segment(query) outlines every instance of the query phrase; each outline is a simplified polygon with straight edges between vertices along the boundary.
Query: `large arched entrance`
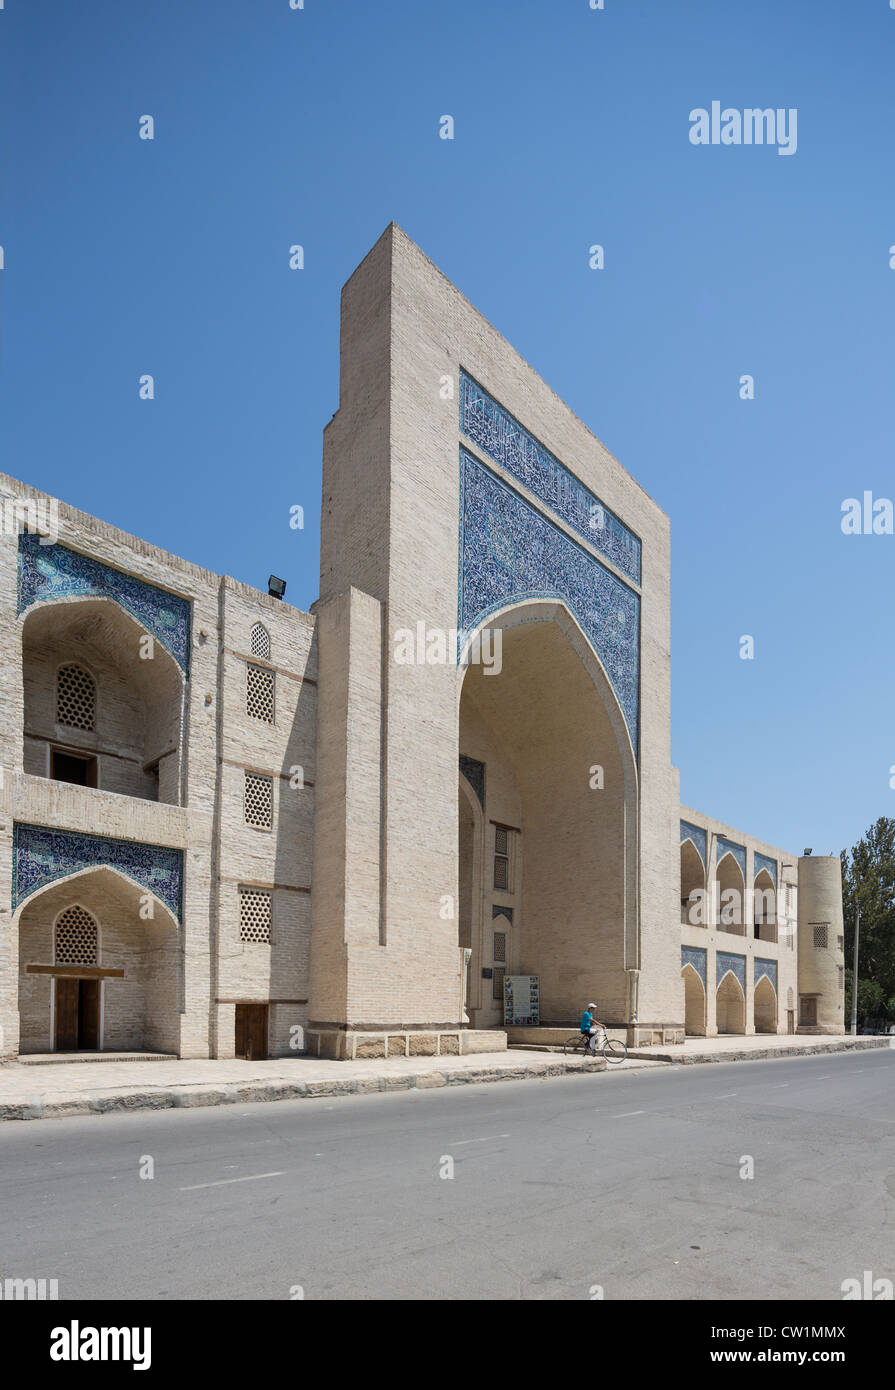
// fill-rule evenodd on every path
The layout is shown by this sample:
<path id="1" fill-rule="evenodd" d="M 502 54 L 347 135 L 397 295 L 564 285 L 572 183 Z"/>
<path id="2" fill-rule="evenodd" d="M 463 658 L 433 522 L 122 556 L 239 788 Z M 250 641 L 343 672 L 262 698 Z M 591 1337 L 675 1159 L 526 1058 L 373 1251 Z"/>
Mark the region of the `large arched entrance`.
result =
<path id="1" fill-rule="evenodd" d="M 100 866 L 60 879 L 26 899 L 18 915 L 20 974 L 19 982 L 20 1052 L 148 1050 L 177 1054 L 180 1049 L 180 959 L 177 923 L 166 906 L 141 886 L 110 867 Z"/>
<path id="2" fill-rule="evenodd" d="M 461 763 L 481 768 L 476 795 L 482 822 L 481 871 L 474 889 L 480 910 L 465 911 L 463 886 L 469 882 L 470 821 L 462 805 L 459 825 L 461 942 L 466 921 L 471 923 L 470 1017 L 475 1027 L 493 1026 L 501 1021 L 504 972 L 539 976 L 541 1018 L 543 1024 L 572 1022 L 591 999 L 606 1023 L 628 1022 L 627 970 L 637 969 L 636 776 L 633 754 L 621 711 L 597 658 L 563 604 L 538 602 L 516 606 L 488 623 L 502 634 L 499 671 L 471 663 L 463 676 L 459 714 Z"/>

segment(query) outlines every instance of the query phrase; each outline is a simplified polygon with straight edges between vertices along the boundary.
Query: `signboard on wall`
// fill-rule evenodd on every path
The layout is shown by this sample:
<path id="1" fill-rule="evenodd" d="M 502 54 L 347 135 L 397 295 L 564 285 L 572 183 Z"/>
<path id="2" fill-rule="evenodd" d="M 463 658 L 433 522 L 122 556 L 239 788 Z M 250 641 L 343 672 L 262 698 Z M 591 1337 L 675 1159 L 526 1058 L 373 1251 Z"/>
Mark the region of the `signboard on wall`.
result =
<path id="1" fill-rule="evenodd" d="M 539 1024 L 539 976 L 513 976 L 507 975 L 504 980 L 504 1024 L 518 1026 Z"/>

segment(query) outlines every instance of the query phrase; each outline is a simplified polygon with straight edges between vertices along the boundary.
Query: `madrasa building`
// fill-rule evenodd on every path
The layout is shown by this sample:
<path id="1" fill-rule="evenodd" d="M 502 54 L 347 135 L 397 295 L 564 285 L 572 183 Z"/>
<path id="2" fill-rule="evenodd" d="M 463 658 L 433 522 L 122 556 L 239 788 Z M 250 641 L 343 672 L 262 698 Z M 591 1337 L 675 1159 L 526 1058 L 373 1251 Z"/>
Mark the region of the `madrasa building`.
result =
<path id="1" fill-rule="evenodd" d="M 305 614 L 278 596 L 212 573 L 6 477 L 0 479 L 0 637 L 0 1055 L 136 1052 L 187 1057 L 393 1056 L 494 1051 L 510 1042 L 565 1038 L 587 1003 L 629 1044 L 675 1046 L 689 1035 L 844 1032 L 840 861 L 785 851 L 681 804 L 670 752 L 670 520 L 599 441 L 398 227 L 390 225 L 342 289 L 340 405 L 324 431 L 320 597 Z"/>

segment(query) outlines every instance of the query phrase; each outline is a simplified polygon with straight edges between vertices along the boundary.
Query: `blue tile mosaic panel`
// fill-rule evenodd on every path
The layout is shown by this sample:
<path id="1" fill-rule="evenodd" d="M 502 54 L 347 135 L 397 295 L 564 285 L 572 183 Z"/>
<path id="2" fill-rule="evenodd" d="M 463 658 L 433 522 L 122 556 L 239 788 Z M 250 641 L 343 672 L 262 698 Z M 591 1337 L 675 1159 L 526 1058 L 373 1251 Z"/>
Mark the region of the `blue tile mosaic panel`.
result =
<path id="1" fill-rule="evenodd" d="M 777 861 L 768 857 L 755 852 L 754 857 L 754 872 L 756 876 L 760 873 L 762 869 L 766 870 L 772 879 L 775 889 L 777 885 Z"/>
<path id="2" fill-rule="evenodd" d="M 38 535 L 25 532 L 19 539 L 18 614 L 35 602 L 77 597 L 104 597 L 114 600 L 168 650 L 187 675 L 189 671 L 190 641 L 190 603 L 184 599 L 60 545 L 41 545 Z"/>
<path id="3" fill-rule="evenodd" d="M 740 982 L 745 995 L 745 956 L 739 954 L 717 951 L 716 956 L 716 984 L 720 984 L 725 974 L 730 970 Z"/>
<path id="4" fill-rule="evenodd" d="M 471 785 L 483 809 L 485 804 L 485 764 L 479 761 L 460 754 L 459 759 L 459 770 Z"/>
<path id="5" fill-rule="evenodd" d="M 692 840 L 705 866 L 707 855 L 707 831 L 682 820 L 680 820 L 680 840 L 682 844 L 688 839 Z"/>
<path id="6" fill-rule="evenodd" d="M 609 509 L 543 446 L 510 414 L 465 372 L 461 371 L 460 408 L 460 428 L 482 451 L 499 463 L 568 525 L 639 585 L 641 576 L 641 541 Z"/>
<path id="7" fill-rule="evenodd" d="M 699 975 L 705 988 L 707 981 L 707 949 L 687 946 L 681 946 L 681 965 L 682 969 L 688 964 L 692 966 Z"/>
<path id="8" fill-rule="evenodd" d="M 754 957 L 754 982 L 757 984 L 762 975 L 766 975 L 777 993 L 777 960 Z"/>
<path id="9" fill-rule="evenodd" d="M 740 868 L 745 882 L 746 874 L 746 852 L 744 847 L 735 844 L 722 836 L 717 836 L 716 841 L 715 857 L 717 866 L 728 852 L 733 856 Z"/>
<path id="10" fill-rule="evenodd" d="M 36 891 L 57 880 L 87 868 L 107 867 L 115 869 L 156 896 L 169 908 L 176 919 L 181 921 L 182 901 L 183 851 L 176 849 L 18 823 L 14 827 L 13 856 L 13 911 Z"/>
<path id="11" fill-rule="evenodd" d="M 597 653 L 624 714 L 635 753 L 638 749 L 640 596 L 461 447 L 461 511 L 458 608 L 459 648 L 461 652 L 468 634 L 490 616 L 511 603 L 529 599 L 560 599 L 567 605 Z"/>

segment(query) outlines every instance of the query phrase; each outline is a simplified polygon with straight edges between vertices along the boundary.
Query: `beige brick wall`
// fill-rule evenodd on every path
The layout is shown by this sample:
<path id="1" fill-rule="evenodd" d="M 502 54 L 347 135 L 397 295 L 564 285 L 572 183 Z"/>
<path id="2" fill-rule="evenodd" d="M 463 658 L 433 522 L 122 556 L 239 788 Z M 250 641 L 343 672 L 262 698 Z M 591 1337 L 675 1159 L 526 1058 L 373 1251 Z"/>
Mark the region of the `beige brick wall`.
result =
<path id="1" fill-rule="evenodd" d="M 20 618 L 16 614 L 17 537 L 0 536 L 0 640 L 11 658 L 0 669 L 0 1016 L 0 1054 L 16 1051 L 21 990 L 24 1010 L 23 1047 L 49 1047 L 49 984 L 19 971 L 39 950 L 51 907 L 95 897 L 109 924 L 105 938 L 109 959 L 126 961 L 126 978 L 103 984 L 104 1047 L 146 1047 L 200 1057 L 214 1052 L 219 1013 L 229 1008 L 230 1023 L 220 1044 L 232 1052 L 232 1005 L 217 1007 L 217 998 L 271 1001 L 271 1045 L 274 1052 L 289 1050 L 290 1029 L 307 1021 L 310 891 L 316 724 L 316 651 L 314 618 L 232 579 L 218 577 L 63 504 L 59 507 L 61 544 L 189 599 L 192 607 L 191 672 L 186 687 L 175 662 L 157 648 L 150 661 L 139 658 L 140 627 L 111 601 L 41 603 Z M 14 916 L 11 910 L 11 838 L 15 821 L 179 848 L 184 854 L 183 919 L 176 930 L 140 922 L 128 890 L 91 873 L 31 898 Z M 90 732 L 60 728 L 55 719 L 55 669 L 69 659 L 85 665 L 97 679 L 97 730 Z M 277 687 L 276 715 L 272 726 L 247 716 L 244 672 L 253 623 L 261 620 L 270 632 Z M 251 946 L 238 940 L 237 885 L 242 881 L 268 884 L 275 897 L 275 930 L 271 945 Z M 50 742 L 99 754 L 99 786 L 94 790 L 48 780 L 46 751 Z M 274 826 L 267 833 L 245 827 L 243 790 L 246 767 L 274 778 Z M 30 490 L 14 479 L 1 478 L 0 497 L 28 495 Z M 142 767 L 160 756 L 158 786 Z"/>
<path id="2" fill-rule="evenodd" d="M 16 615 L 17 539 L 0 536 L 0 871 L 0 1056 L 17 1049 L 21 992 L 23 1047 L 48 1046 L 49 984 L 20 974 L 20 966 L 45 948 L 52 907 L 93 896 L 106 923 L 109 956 L 125 961 L 126 979 L 103 986 L 108 1046 L 148 1046 L 189 1056 L 232 1055 L 237 1003 L 270 1003 L 270 1050 L 287 1056 L 310 1024 L 407 1030 L 457 1026 L 461 1008 L 460 929 L 472 943 L 468 1003 L 473 1025 L 494 1026 L 502 1014 L 481 971 L 493 967 L 493 906 L 512 907 L 506 969 L 541 975 L 543 1018 L 570 1020 L 591 997 L 608 1020 L 680 1026 L 685 1012 L 679 945 L 708 939 L 680 922 L 680 816 L 747 845 L 750 873 L 756 851 L 778 857 L 785 878 L 781 852 L 679 806 L 679 777 L 670 762 L 670 535 L 668 518 L 588 429 L 399 229 L 391 225 L 342 290 L 340 408 L 324 434 L 320 599 L 312 617 L 228 577 L 217 576 L 62 504 L 60 542 L 189 600 L 193 616 L 190 681 L 164 653 L 141 661 L 138 625 L 112 602 L 64 601 Z M 618 703 L 595 656 L 562 604 L 534 599 L 498 616 L 505 640 L 505 671 L 493 678 L 446 663 L 407 665 L 395 661 L 396 633 L 421 623 L 449 634 L 457 626 L 460 368 L 477 380 L 642 539 L 639 754 L 636 761 Z M 11 845 L 15 820 L 178 848 L 184 855 L 183 919 L 176 928 L 134 918 L 134 891 L 99 874 L 58 886 L 12 914 Z M 70 659 L 88 666 L 98 683 L 98 729 L 77 734 L 56 724 L 55 670 Z M 46 776 L 50 742 L 98 753 L 100 782 L 94 790 L 55 783 Z M 779 960 L 781 1015 L 798 983 L 796 947 L 713 933 L 709 950 L 743 949 Z M 240 886 L 273 894 L 271 942 L 240 939 Z M 245 824 L 246 772 L 272 779 L 273 820 L 269 830 Z M 275 717 L 262 721 L 246 711 L 248 663 L 270 670 L 275 683 Z M 512 889 L 493 889 L 494 821 L 514 827 Z M 487 765 L 485 811 L 457 784 L 460 751 Z M 270 657 L 252 652 L 252 626 L 261 621 L 270 635 Z M 25 485 L 0 476 L 0 498 L 28 495 Z M 458 807 L 464 804 L 466 859 L 460 865 Z M 602 791 L 588 782 L 595 763 L 605 771 Z"/>
<path id="3" fill-rule="evenodd" d="M 605 828 L 604 864 L 626 843 L 622 873 L 613 875 L 615 899 L 604 889 L 606 941 L 587 956 L 583 915 L 567 941 L 565 977 L 555 985 L 556 1008 L 579 996 L 592 961 L 599 959 L 608 1006 L 624 1009 L 632 971 L 640 970 L 640 1015 L 681 1021 L 683 1010 L 676 931 L 677 807 L 669 737 L 669 533 L 667 517 L 535 373 L 398 229 L 390 226 L 343 291 L 340 409 L 326 436 L 321 591 L 326 598 L 354 587 L 385 606 L 385 652 L 366 651 L 368 685 L 381 684 L 380 940 L 352 941 L 354 919 L 344 909 L 340 962 L 339 927 L 331 926 L 333 968 L 343 969 L 348 993 L 341 1018 L 353 1023 L 453 1021 L 457 1010 L 457 921 L 443 921 L 439 910 L 443 897 L 457 894 L 457 786 L 459 677 L 456 666 L 401 666 L 392 660 L 395 632 L 421 621 L 446 631 L 456 627 L 459 490 L 458 387 L 462 365 L 610 506 L 643 540 L 640 792 L 627 786 L 624 830 Z M 557 916 L 546 816 L 525 843 L 533 916 Z M 335 737 L 326 703 L 320 713 L 321 803 L 344 793 L 337 758 L 332 761 L 332 793 L 323 751 Z M 567 851 L 584 895 L 596 890 L 591 866 L 568 840 Z M 362 820 L 357 807 L 372 800 L 369 789 L 348 787 L 346 821 Z M 371 919 L 376 907 L 372 877 L 357 919 Z M 327 875 L 323 847 L 315 866 L 315 888 Z M 543 855 L 542 891 L 537 895 L 537 852 Z M 443 377 L 453 381 L 453 399 L 442 398 Z M 326 1018 L 317 1008 L 313 973 L 311 1017 Z M 338 878 L 338 854 L 333 855 L 332 882 Z M 331 716 L 345 724 L 342 705 Z"/>

